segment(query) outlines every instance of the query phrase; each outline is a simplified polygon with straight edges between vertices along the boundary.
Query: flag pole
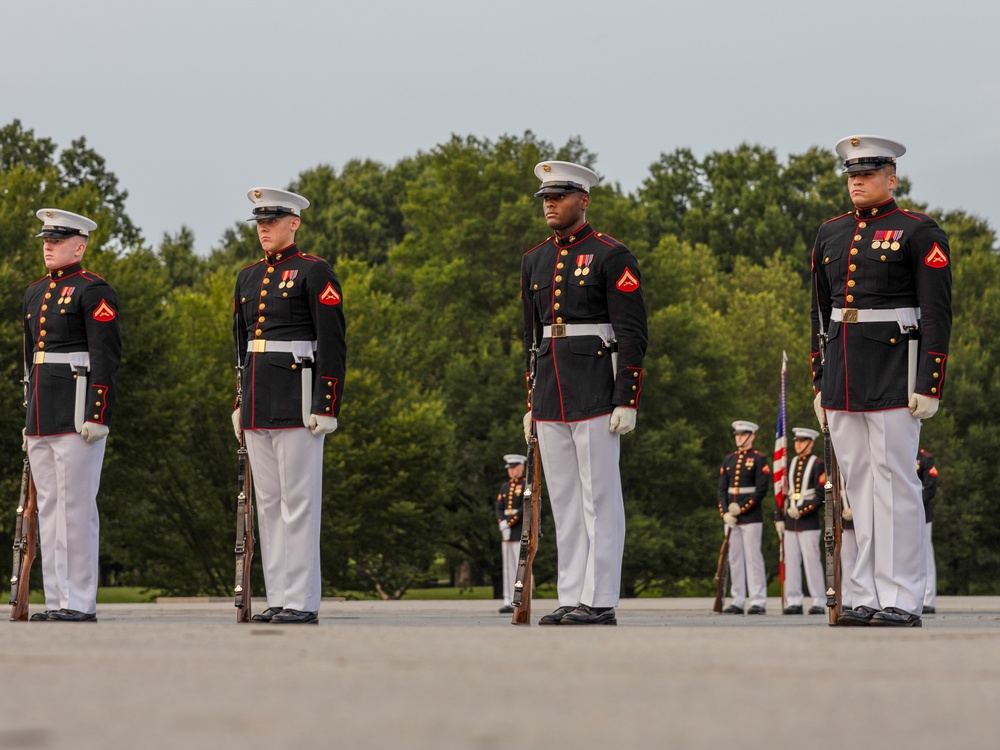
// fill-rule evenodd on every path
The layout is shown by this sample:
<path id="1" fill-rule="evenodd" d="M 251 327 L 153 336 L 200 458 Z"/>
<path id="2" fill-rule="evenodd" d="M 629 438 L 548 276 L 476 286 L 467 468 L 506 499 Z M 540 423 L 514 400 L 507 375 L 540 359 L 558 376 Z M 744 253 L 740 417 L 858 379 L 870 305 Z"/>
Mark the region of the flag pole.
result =
<path id="1" fill-rule="evenodd" d="M 788 493 L 787 470 L 788 463 L 787 456 L 787 416 L 786 391 L 787 369 L 787 353 L 783 350 L 780 377 L 780 395 L 773 463 L 774 490 L 776 505 L 776 522 L 783 522 L 785 505 Z M 784 535 L 779 533 L 779 577 L 781 596 L 781 604 L 783 613 L 786 606 L 785 585 L 785 570 Z"/>

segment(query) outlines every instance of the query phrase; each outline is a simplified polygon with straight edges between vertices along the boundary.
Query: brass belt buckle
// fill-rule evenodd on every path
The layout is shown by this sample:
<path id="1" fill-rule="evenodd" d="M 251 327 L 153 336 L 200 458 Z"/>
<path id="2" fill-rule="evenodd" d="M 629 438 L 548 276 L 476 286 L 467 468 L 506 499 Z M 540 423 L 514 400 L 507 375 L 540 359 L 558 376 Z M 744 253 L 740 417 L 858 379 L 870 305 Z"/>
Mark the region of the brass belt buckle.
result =
<path id="1" fill-rule="evenodd" d="M 551 327 L 551 338 L 562 338 L 566 337 L 566 324 L 552 324 Z"/>
<path id="2" fill-rule="evenodd" d="M 34 354 L 34 364 L 43 364 L 45 361 L 45 352 L 37 351 Z"/>
<path id="3" fill-rule="evenodd" d="M 254 353 L 266 353 L 266 340 L 258 339 L 254 339 L 251 343 L 251 351 Z"/>
<path id="4" fill-rule="evenodd" d="M 858 322 L 858 308 L 842 308 L 842 318 L 841 322 L 847 324 L 854 324 Z"/>

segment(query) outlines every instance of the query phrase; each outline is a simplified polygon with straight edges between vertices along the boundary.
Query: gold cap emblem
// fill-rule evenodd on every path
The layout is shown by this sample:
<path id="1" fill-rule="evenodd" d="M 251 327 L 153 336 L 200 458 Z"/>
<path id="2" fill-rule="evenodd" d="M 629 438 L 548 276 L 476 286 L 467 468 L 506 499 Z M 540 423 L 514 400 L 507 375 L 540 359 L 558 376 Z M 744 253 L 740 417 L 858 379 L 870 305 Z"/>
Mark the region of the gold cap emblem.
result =
<path id="1" fill-rule="evenodd" d="M 851 145 L 854 147 L 858 147 L 861 141 L 857 138 L 855 137 L 851 139 Z"/>
<path id="2" fill-rule="evenodd" d="M 543 166 L 543 170 L 546 172 L 551 172 L 551 168 L 549 164 L 544 164 Z"/>
<path id="3" fill-rule="evenodd" d="M 51 218 L 52 216 L 52 212 L 50 211 L 46 211 L 46 217 Z"/>
<path id="4" fill-rule="evenodd" d="M 254 196 L 259 199 L 261 196 L 261 194 L 260 190 L 254 190 Z"/>

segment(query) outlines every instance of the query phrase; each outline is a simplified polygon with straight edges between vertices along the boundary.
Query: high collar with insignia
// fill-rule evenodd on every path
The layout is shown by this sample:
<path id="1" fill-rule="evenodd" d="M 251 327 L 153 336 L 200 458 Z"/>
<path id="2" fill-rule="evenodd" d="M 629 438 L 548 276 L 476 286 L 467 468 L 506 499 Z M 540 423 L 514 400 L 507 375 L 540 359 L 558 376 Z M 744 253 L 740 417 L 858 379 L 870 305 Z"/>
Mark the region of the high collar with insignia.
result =
<path id="1" fill-rule="evenodd" d="M 880 218 L 897 210 L 897 206 L 894 200 L 891 199 L 887 202 L 876 206 L 865 208 L 855 208 L 854 215 L 856 219 L 867 221 Z"/>

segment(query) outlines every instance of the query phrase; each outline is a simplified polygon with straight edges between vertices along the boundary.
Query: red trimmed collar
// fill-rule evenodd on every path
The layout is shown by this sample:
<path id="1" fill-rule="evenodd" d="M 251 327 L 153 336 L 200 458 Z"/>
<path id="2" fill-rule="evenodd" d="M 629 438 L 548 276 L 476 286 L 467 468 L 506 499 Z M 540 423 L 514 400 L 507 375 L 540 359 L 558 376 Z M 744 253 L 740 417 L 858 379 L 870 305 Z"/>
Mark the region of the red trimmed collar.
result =
<path id="1" fill-rule="evenodd" d="M 300 254 L 300 252 L 294 243 L 283 249 L 266 255 L 264 261 L 269 265 L 276 265 Z"/>
<path id="2" fill-rule="evenodd" d="M 884 203 L 871 207 L 864 208 L 856 207 L 854 211 L 855 218 L 859 220 L 868 220 L 880 218 L 893 212 L 898 209 L 894 199 L 891 199 Z"/>
<path id="3" fill-rule="evenodd" d="M 553 240 L 556 246 L 562 248 L 573 244 L 587 237 L 594 232 L 587 221 L 573 233 L 565 236 L 560 236 L 553 234 Z"/>
<path id="4" fill-rule="evenodd" d="M 80 272 L 82 268 L 81 264 L 77 262 L 60 268 L 50 270 L 48 274 L 47 274 L 50 279 L 55 280 L 61 278 Z"/>

